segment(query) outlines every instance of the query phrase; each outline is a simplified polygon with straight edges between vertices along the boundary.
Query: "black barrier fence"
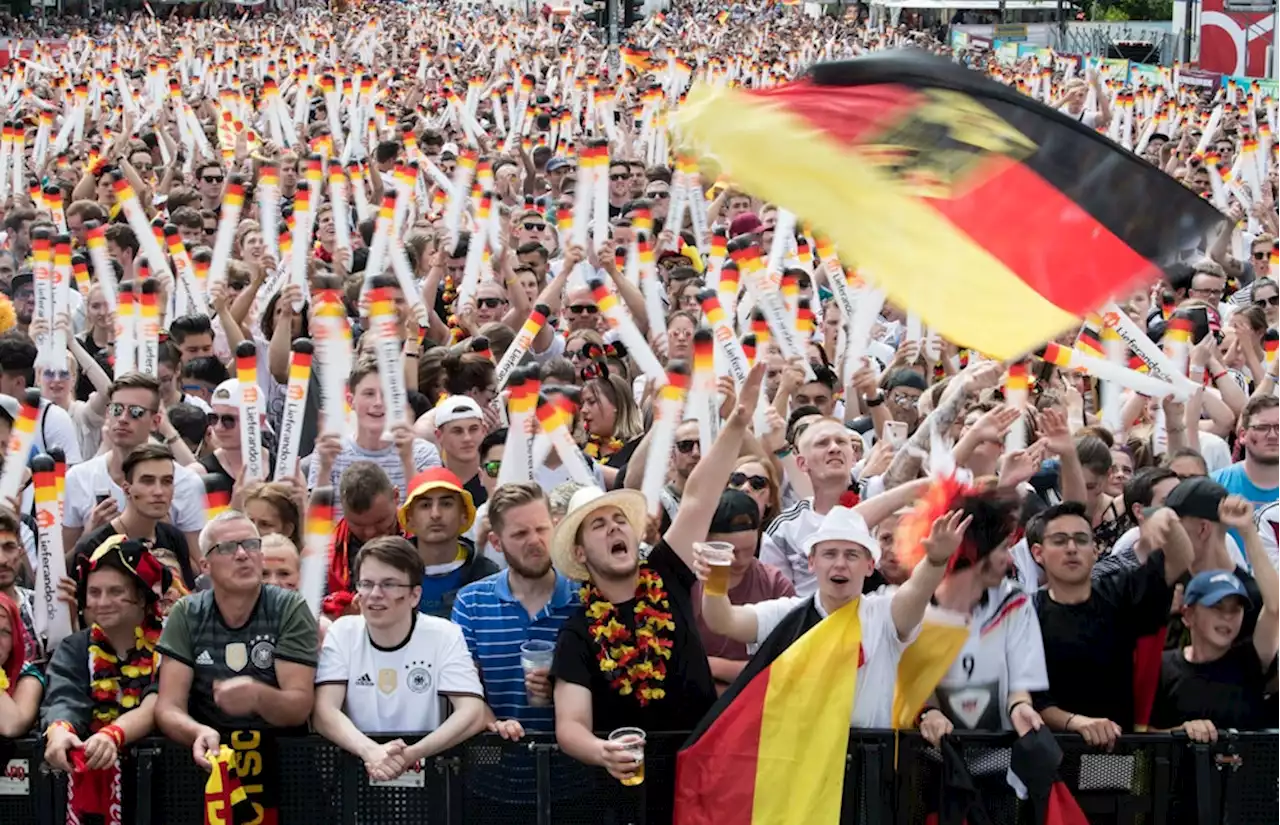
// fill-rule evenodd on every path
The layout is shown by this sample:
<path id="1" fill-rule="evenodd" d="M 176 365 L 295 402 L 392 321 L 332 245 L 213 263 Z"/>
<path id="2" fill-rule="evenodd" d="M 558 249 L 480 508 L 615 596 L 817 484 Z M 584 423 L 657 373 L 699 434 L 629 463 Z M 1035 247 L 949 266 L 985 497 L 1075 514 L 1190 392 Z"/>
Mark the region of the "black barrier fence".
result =
<path id="1" fill-rule="evenodd" d="M 427 761 L 390 784 L 373 784 L 359 760 L 319 737 L 281 739 L 279 754 L 280 822 L 284 825 L 593 825 L 657 825 L 670 824 L 675 754 L 686 734 L 649 734 L 645 784 L 626 788 L 599 769 L 585 767 L 561 753 L 551 735 L 530 736 L 515 744 L 485 735 Z M 1280 771 L 1280 735 L 1273 731 L 1250 733 L 1222 732 L 1214 745 L 1197 745 L 1178 735 L 1124 736 L 1110 753 L 1089 749 L 1078 735 L 1058 737 L 1065 756 L 1059 773 L 1093 824 L 1116 825 L 1273 825 L 1280 817 L 1277 782 Z M 884 731 L 850 731 L 841 825 L 924 825 L 943 793 L 940 754 L 917 735 Z M 203 822 L 204 773 L 193 764 L 189 750 L 162 739 L 150 739 L 130 749 L 124 761 L 125 821 L 134 825 L 192 825 Z M 0 825 L 64 825 L 66 780 L 43 765 L 39 740 L 20 740 L 15 757 L 0 776 Z M 1032 823 L 1030 806 L 1019 802 L 1007 782 L 1010 736 L 994 734 L 967 734 L 954 739 L 996 825 Z"/>

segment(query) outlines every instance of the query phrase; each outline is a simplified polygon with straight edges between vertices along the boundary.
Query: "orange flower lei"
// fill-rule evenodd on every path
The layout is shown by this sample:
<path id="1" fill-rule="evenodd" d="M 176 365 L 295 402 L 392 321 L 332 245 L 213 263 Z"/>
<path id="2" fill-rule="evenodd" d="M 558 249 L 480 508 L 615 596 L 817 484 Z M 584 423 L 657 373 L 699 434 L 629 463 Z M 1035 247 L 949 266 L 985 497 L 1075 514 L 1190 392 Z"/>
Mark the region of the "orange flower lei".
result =
<path id="1" fill-rule="evenodd" d="M 109 639 L 99 625 L 93 624 L 90 639 L 90 694 L 94 703 L 90 725 L 91 732 L 96 732 L 113 723 L 122 714 L 140 706 L 145 688 L 155 679 L 156 645 L 160 636 L 160 624 L 148 617 L 143 624 L 135 628 L 135 645 L 123 663 L 111 650 Z"/>
<path id="2" fill-rule="evenodd" d="M 607 464 L 609 459 L 616 453 L 623 449 L 625 442 L 621 439 L 614 437 L 605 437 L 592 434 L 588 436 L 588 441 L 583 450 L 587 455 L 603 464 Z"/>
<path id="3" fill-rule="evenodd" d="M 667 695 L 661 685 L 666 676 L 666 662 L 672 655 L 673 641 L 669 634 L 675 627 L 661 576 L 646 565 L 640 568 L 634 612 L 636 629 L 633 633 L 619 618 L 615 604 L 605 600 L 598 590 L 589 583 L 583 585 L 581 595 L 589 622 L 590 639 L 597 645 L 597 658 L 600 669 L 621 696 L 634 695 L 642 707 Z"/>

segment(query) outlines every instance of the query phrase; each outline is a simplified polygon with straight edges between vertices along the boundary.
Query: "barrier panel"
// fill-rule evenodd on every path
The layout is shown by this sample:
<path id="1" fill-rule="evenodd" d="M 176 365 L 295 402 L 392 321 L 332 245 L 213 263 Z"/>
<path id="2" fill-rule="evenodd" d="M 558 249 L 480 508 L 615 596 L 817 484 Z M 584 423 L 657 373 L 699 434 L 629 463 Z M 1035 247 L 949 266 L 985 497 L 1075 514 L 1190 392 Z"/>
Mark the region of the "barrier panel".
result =
<path id="1" fill-rule="evenodd" d="M 649 733 L 646 748 L 646 782 L 626 788 L 600 769 L 584 766 L 560 752 L 551 734 L 532 735 L 514 744 L 486 734 L 420 764 L 392 783 L 371 783 L 360 760 L 319 737 L 280 738 L 277 758 L 281 825 L 660 825 L 671 822 L 675 755 L 687 733 Z M 1058 735 L 1065 757 L 1058 773 L 1095 825 L 1250 825 L 1280 821 L 1277 786 L 1280 769 L 1280 736 L 1274 731 L 1243 733 L 1224 731 L 1214 745 L 1191 744 L 1183 735 L 1125 735 L 1109 754 L 1088 748 L 1080 736 Z M 944 768 L 938 752 L 915 733 L 850 730 L 841 825 L 924 825 L 943 794 Z M 124 761 L 125 821 L 138 825 L 188 825 L 203 822 L 204 773 L 191 761 L 190 749 L 153 737 L 130 749 Z M 0 825 L 61 825 L 65 822 L 66 778 L 43 765 L 40 739 L 16 741 L 12 760 L 0 769 Z M 953 738 L 995 825 L 1021 825 L 1034 821 L 1029 805 L 1018 802 L 1006 780 L 1011 734 L 964 734 Z"/>

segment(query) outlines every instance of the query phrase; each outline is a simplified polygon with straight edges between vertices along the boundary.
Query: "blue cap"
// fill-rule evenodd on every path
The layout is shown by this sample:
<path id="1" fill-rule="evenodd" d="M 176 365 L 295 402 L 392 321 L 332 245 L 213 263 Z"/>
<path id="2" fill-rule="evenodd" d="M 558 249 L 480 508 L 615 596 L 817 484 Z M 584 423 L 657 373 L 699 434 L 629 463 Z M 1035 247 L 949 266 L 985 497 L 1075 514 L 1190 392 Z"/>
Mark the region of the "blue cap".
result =
<path id="1" fill-rule="evenodd" d="M 1183 603 L 1187 606 L 1201 604 L 1210 608 L 1230 596 L 1238 596 L 1244 600 L 1246 606 L 1251 606 L 1252 602 L 1242 582 L 1233 572 L 1224 570 L 1203 572 L 1193 577 L 1185 589 Z"/>

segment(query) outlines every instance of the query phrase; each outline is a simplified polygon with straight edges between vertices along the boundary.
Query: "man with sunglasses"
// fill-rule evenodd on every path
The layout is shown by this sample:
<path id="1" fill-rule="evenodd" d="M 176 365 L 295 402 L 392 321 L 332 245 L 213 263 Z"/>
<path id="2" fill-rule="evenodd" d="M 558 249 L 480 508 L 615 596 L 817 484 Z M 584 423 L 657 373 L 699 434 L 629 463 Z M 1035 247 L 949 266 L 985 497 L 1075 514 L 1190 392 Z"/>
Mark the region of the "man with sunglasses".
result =
<path id="1" fill-rule="evenodd" d="M 170 449 L 181 438 L 160 410 L 160 389 L 157 379 L 136 371 L 119 376 L 108 390 L 107 422 L 104 436 L 111 449 L 83 463 L 70 463 L 66 477 L 63 524 L 64 547 L 73 548 L 85 531 L 92 531 L 116 518 L 127 505 L 128 500 L 122 486 L 126 482 L 123 466 L 125 460 L 134 449 L 147 443 L 158 431 Z M 178 463 L 175 467 L 173 500 L 168 510 L 168 521 L 184 534 L 193 566 L 198 564 L 202 557 L 199 546 L 199 533 L 205 522 L 205 492 L 201 478 Z"/>
<path id="2" fill-rule="evenodd" d="M 182 598 L 171 611 L 156 649 L 163 655 L 155 717 L 159 729 L 168 737 L 190 748 L 196 764 L 209 771 L 208 753 L 216 753 L 231 731 L 255 731 L 265 734 L 304 735 L 313 704 L 318 642 L 317 622 L 300 593 L 263 583 L 261 538 L 254 523 L 240 511 L 227 510 L 213 518 L 200 533 L 200 545 L 213 589 Z M 269 798 L 274 789 L 268 787 L 258 792 Z"/>
<path id="3" fill-rule="evenodd" d="M 202 209 L 216 211 L 220 210 L 223 194 L 223 186 L 225 178 L 225 171 L 221 163 L 211 162 L 200 164 L 196 171 L 196 187 L 200 197 L 200 204 Z"/>
<path id="4" fill-rule="evenodd" d="M 609 219 L 614 218 L 622 214 L 626 205 L 632 198 L 632 181 L 630 168 L 627 162 L 622 160 L 611 160 L 608 171 L 609 177 Z"/>

